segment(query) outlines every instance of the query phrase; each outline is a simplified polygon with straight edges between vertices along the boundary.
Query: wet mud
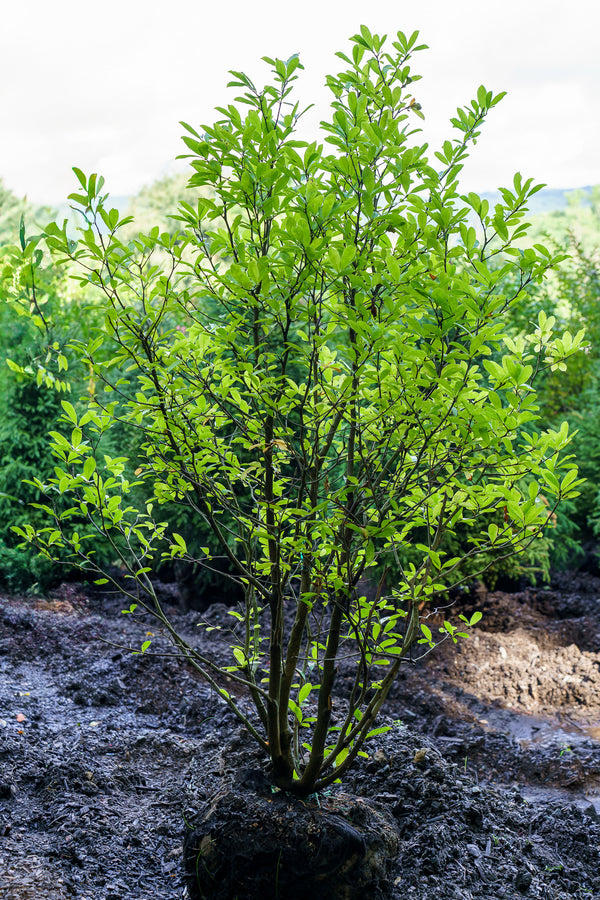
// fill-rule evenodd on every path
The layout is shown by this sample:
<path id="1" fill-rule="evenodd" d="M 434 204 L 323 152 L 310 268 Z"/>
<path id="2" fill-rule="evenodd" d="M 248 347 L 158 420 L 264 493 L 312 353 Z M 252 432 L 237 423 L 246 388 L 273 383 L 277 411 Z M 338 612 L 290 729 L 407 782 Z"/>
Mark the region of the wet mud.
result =
<path id="1" fill-rule="evenodd" d="M 553 900 L 600 897 L 600 580 L 571 574 L 556 577 L 550 586 L 518 593 L 465 596 L 458 602 L 463 613 L 479 608 L 485 615 L 470 639 L 406 666 L 391 695 L 383 721 L 392 727 L 369 745 L 369 754 L 348 777 L 343 789 L 381 805 L 394 817 L 400 842 L 387 887 L 392 898 L 467 900 L 526 897 Z M 243 768 L 261 766 L 260 756 L 231 713 L 208 687 L 168 655 L 170 650 L 150 619 L 122 614 L 123 602 L 87 592 L 82 586 L 65 585 L 50 599 L 0 597 L 0 895 L 7 900 L 122 900 L 184 898 L 183 839 L 202 807 Z M 198 642 L 198 613 L 179 613 L 175 593 L 171 610 L 180 630 Z M 211 652 L 224 661 L 229 650 L 226 634 L 210 632 Z M 216 625 L 228 620 L 225 607 L 215 603 L 205 615 Z M 134 655 L 124 648 L 138 646 L 152 632 L 152 653 Z"/>

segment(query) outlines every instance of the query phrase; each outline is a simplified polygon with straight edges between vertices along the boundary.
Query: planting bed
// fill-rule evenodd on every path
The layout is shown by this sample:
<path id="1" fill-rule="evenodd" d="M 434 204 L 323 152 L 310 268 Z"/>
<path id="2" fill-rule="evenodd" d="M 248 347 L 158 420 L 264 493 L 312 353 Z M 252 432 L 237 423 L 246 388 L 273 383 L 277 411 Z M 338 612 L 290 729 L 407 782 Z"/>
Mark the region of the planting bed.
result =
<path id="1" fill-rule="evenodd" d="M 557 576 L 549 588 L 460 599 L 465 612 L 480 607 L 485 616 L 470 639 L 406 666 L 385 710 L 390 732 L 377 737 L 343 788 L 390 811 L 398 828 L 399 848 L 388 884 L 391 898 L 482 900 L 524 897 L 557 900 L 600 896 L 600 582 L 590 576 Z M 230 782 L 239 769 L 255 768 L 261 760 L 232 714 L 210 689 L 171 657 L 152 654 L 169 648 L 150 619 L 121 614 L 122 601 L 66 584 L 50 599 L 0 597 L 0 891 L 4 900 L 139 900 L 185 898 L 182 851 L 186 822 L 193 827 L 204 802 Z M 201 614 L 177 612 L 175 589 L 163 589 L 180 629 L 224 661 L 229 650 L 226 630 L 202 636 L 196 626 Z M 205 615 L 216 625 L 230 622 L 225 606 L 215 603 Z M 150 652 L 133 656 L 125 647 L 137 647 L 153 632 Z"/>

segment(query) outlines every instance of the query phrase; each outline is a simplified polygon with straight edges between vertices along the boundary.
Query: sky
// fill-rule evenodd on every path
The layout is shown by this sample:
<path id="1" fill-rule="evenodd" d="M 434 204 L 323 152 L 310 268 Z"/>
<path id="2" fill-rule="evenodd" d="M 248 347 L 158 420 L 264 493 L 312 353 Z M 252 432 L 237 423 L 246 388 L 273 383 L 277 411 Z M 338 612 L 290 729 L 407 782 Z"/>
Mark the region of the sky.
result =
<path id="1" fill-rule="evenodd" d="M 304 121 L 305 137 L 318 138 L 318 122 L 327 115 L 330 96 L 324 85 L 325 76 L 342 67 L 334 51 L 349 49 L 348 39 L 364 23 L 377 34 L 420 31 L 420 40 L 430 48 L 413 56 L 412 72 L 423 76 L 413 90 L 426 116 L 423 139 L 435 148 L 453 133 L 448 119 L 473 98 L 480 83 L 493 92 L 507 91 L 507 96 L 491 112 L 461 179 L 463 190 L 487 191 L 511 184 L 515 171 L 556 189 L 600 183 L 600 56 L 598 48 L 599 5 L 596 0 L 504 0 L 494 3 L 470 0 L 304 0 L 291 5 L 279 0 L 177 0 L 159 3 L 154 0 L 30 0 L 3 5 L 0 38 L 0 177 L 11 190 L 35 203 L 59 203 L 77 187 L 71 166 L 105 175 L 107 191 L 116 196 L 132 193 L 178 166 L 174 158 L 183 151 L 181 119 L 199 129 L 215 120 L 214 107 L 233 101 L 234 92 L 226 89 L 229 69 L 244 70 L 259 84 L 269 76 L 263 55 L 285 58 L 298 52 L 305 68 L 298 82 L 298 100 L 317 106 Z"/>

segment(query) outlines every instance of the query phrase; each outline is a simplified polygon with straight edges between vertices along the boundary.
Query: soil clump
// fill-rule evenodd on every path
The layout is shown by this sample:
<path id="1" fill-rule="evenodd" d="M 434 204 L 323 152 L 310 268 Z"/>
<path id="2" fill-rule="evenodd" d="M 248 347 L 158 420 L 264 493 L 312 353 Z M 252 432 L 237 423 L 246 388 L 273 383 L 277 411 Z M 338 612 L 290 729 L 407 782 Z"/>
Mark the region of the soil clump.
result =
<path id="1" fill-rule="evenodd" d="M 352 793 L 384 809 L 398 831 L 398 848 L 385 886 L 392 900 L 481 900 L 528 897 L 537 900 L 568 900 L 600 897 L 600 579 L 570 574 L 555 577 L 550 586 L 511 594 L 466 595 L 459 600 L 460 612 L 480 608 L 485 615 L 470 640 L 444 646 L 431 656 L 406 666 L 393 690 L 382 722 L 391 728 L 368 744 L 369 755 L 330 796 Z M 143 900 L 175 900 L 186 896 L 183 851 L 209 800 L 232 786 L 242 770 L 261 768 L 260 752 L 222 701 L 177 660 L 151 618 L 120 613 L 126 604 L 75 585 L 64 585 L 51 599 L 0 597 L 0 892 L 4 900 Z M 180 613 L 176 590 L 165 586 L 162 596 L 180 631 L 224 663 L 229 657 L 227 629 L 205 634 L 197 628 L 200 612 Z M 215 625 L 228 625 L 227 608 L 217 602 L 202 616 Z M 138 648 L 151 632 L 152 646 L 145 654 L 132 654 L 125 647 Z M 340 667 L 340 684 L 349 675 Z"/>
<path id="2" fill-rule="evenodd" d="M 329 900 L 376 900 L 387 896 L 393 862 L 398 852 L 398 836 L 394 818 L 384 805 L 339 792 L 303 800 L 273 789 L 260 770 L 241 770 L 234 782 L 205 804 L 198 818 L 198 825 L 186 835 L 184 850 L 188 889 L 191 900 L 228 900 L 237 896 L 249 900 L 314 900 L 320 896 Z"/>

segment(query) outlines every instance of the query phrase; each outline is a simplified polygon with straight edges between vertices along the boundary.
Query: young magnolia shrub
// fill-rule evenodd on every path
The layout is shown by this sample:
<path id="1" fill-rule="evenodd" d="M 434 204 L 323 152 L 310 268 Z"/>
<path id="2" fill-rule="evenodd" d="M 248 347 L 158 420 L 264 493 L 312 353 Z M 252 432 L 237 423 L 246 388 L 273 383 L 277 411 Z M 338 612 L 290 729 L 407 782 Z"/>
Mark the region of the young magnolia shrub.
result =
<path id="1" fill-rule="evenodd" d="M 521 552 L 540 534 L 559 500 L 576 495 L 577 469 L 565 454 L 568 428 L 539 433 L 534 381 L 543 369 L 560 367 L 582 342 L 582 335 L 552 338 L 552 321 L 541 314 L 527 337 L 508 339 L 503 324 L 510 305 L 557 261 L 542 245 L 522 251 L 512 245 L 525 234 L 525 205 L 537 188 L 517 175 L 493 211 L 477 195 L 460 196 L 457 178 L 483 119 L 502 97 L 479 87 L 476 99 L 453 118 L 454 137 L 432 156 L 417 141 L 416 119 L 422 117 L 409 64 L 419 36 L 399 33 L 391 45 L 363 27 L 342 59 L 345 70 L 326 80 L 332 95 L 331 116 L 322 122 L 323 142 L 300 141 L 295 133 L 301 113 L 291 95 L 300 59 L 267 59 L 273 78 L 263 90 L 238 71 L 230 84 L 241 93 L 203 133 L 184 125 L 197 203 L 180 203 L 177 234 L 150 232 L 127 242 L 119 237 L 124 224 L 102 194 L 102 179 L 75 171 L 82 188 L 70 197 L 83 216 L 78 241 L 64 227 L 49 225 L 44 241 L 56 260 L 70 267 L 105 312 L 104 328 L 79 351 L 96 377 L 96 394 L 77 403 L 63 401 L 65 431 L 52 434 L 56 477 L 38 484 L 51 525 L 18 532 L 49 555 L 77 560 L 84 570 L 99 573 L 93 550 L 99 535 L 108 540 L 130 580 L 129 598 L 158 617 L 182 657 L 213 685 L 269 756 L 275 784 L 301 796 L 326 787 L 345 773 L 375 728 L 375 720 L 403 662 L 418 644 L 424 652 L 443 639 L 463 636 L 455 624 L 431 616 L 437 597 L 454 583 L 464 558 L 497 558 Z M 161 557 L 192 560 L 185 539 L 161 522 L 161 504 L 185 504 L 201 530 L 209 528 L 244 591 L 244 602 L 232 615 L 232 664 L 224 670 L 236 686 L 235 696 L 224 688 L 223 670 L 187 643 L 169 622 L 153 589 L 149 568 Z M 142 457 L 132 462 L 103 453 L 104 435 L 123 423 L 139 432 Z M 376 569 L 385 575 L 386 561 L 402 574 L 368 601 L 359 584 Z M 458 557 L 444 551 L 444 538 L 461 526 L 471 536 Z M 351 682 L 340 697 L 335 681 L 341 659 Z M 195 562 L 209 568 L 214 561 L 207 550 Z M 52 501 L 69 496 L 68 511 Z"/>

